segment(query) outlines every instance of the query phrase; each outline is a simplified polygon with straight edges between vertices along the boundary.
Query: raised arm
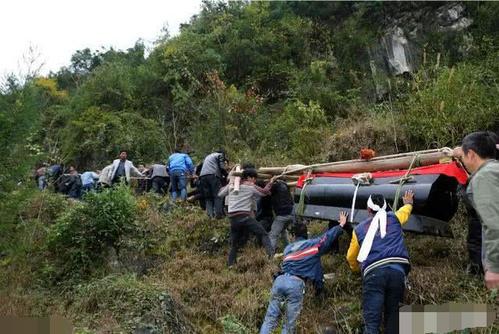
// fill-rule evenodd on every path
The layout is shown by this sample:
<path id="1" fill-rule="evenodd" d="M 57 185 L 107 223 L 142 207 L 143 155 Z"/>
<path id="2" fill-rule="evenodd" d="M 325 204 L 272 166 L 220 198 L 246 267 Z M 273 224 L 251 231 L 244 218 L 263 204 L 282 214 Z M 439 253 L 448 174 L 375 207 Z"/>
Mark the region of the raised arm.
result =
<path id="1" fill-rule="evenodd" d="M 359 272 L 360 270 L 359 264 L 357 260 L 358 255 L 360 250 L 360 245 L 357 238 L 355 231 L 353 231 L 352 236 L 346 258 L 348 263 L 350 267 L 353 272 Z"/>
<path id="2" fill-rule="evenodd" d="M 346 258 L 352 271 L 357 272 L 361 271 L 360 270 L 357 258 L 360 250 L 360 246 L 356 235 L 352 228 L 351 224 L 347 222 L 348 214 L 345 212 L 340 212 L 339 223 L 340 227 L 344 229 L 349 235 L 351 231 L 351 239 L 349 247 Z"/>
<path id="3" fill-rule="evenodd" d="M 337 238 L 341 235 L 343 231 L 341 227 L 342 226 L 334 226 L 326 232 L 320 237 L 320 240 L 318 246 L 318 252 L 320 256 L 324 255 L 330 251 L 333 244 Z"/>
<path id="4" fill-rule="evenodd" d="M 275 179 L 273 178 L 264 186 L 266 187 L 262 188 L 258 186 L 255 185 L 253 191 L 254 196 L 263 197 L 270 195 L 271 195 L 271 189 Z"/>

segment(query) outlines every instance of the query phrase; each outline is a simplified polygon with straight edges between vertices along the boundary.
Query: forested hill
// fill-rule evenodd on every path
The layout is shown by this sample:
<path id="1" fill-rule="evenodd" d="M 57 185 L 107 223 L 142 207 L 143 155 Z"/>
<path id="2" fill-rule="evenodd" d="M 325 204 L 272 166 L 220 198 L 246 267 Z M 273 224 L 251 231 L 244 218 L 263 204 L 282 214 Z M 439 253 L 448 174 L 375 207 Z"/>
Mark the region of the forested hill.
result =
<path id="1" fill-rule="evenodd" d="M 498 25 L 499 4 L 492 2 L 455 3 L 441 2 L 215 2 L 205 1 L 198 15 L 182 26 L 179 34 L 173 38 L 165 34 L 148 53 L 141 42 L 126 51 L 94 51 L 87 49 L 75 51 L 70 66 L 46 77 L 27 77 L 25 82 L 14 76 L 5 81 L 0 95 L 2 175 L 28 160 L 32 164 L 50 158 L 75 164 L 79 169 L 101 167 L 112 159 L 120 148 L 127 148 L 136 164 L 162 160 L 177 145 L 184 145 L 194 151 L 198 159 L 215 147 L 225 147 L 233 159 L 263 162 L 312 162 L 351 157 L 363 145 L 387 152 L 456 144 L 465 133 L 476 129 L 497 129 Z"/>
<path id="2" fill-rule="evenodd" d="M 268 303 L 272 275 L 278 263 L 269 262 L 256 247 L 246 246 L 235 268 L 227 269 L 226 260 L 229 243 L 228 221 L 208 219 L 199 208 L 186 204 L 173 205 L 166 199 L 151 195 L 133 196 L 127 186 L 88 195 L 77 203 L 51 191 L 38 192 L 31 177 L 33 169 L 46 162 L 73 165 L 81 172 L 105 167 L 124 148 L 135 165 L 163 161 L 178 146 L 190 151 L 195 164 L 214 149 L 224 147 L 231 162 L 253 162 L 258 166 L 319 162 L 357 158 L 360 147 L 370 147 L 380 154 L 456 145 L 470 131 L 499 129 L 499 2 L 265 2 L 205 1 L 199 13 L 182 26 L 177 36 L 164 34 L 150 50 L 139 41 L 128 50 L 75 50 L 69 66 L 43 77 L 32 71 L 25 77 L 10 76 L 0 83 L 0 315 L 31 316 L 62 314 L 74 322 L 78 333 L 252 333 L 258 331 Z M 406 235 L 412 266 L 406 304 L 491 303 L 481 279 L 466 274 L 465 221 L 461 211 L 450 224 L 456 239 Z M 324 272 L 335 273 L 319 299 L 307 293 L 298 325 L 299 333 L 326 333 L 325 328 L 335 328 L 339 334 L 361 332 L 360 278 L 350 273 L 344 257 L 349 240 L 340 239 L 340 254 L 324 257 Z M 323 231 L 328 224 L 311 225 L 311 236 Z"/>

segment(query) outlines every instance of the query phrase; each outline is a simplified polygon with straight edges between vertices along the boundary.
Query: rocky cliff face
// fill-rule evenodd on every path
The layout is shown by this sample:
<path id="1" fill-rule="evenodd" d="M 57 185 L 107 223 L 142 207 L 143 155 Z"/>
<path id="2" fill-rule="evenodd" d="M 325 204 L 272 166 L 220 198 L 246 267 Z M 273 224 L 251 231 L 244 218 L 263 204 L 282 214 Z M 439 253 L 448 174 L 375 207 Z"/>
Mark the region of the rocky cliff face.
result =
<path id="1" fill-rule="evenodd" d="M 470 43 L 471 35 L 466 34 L 466 29 L 473 23 L 473 19 L 467 16 L 465 4 L 458 2 L 452 2 L 436 8 L 430 5 L 423 4 L 414 8 L 388 15 L 385 20 L 386 24 L 383 35 L 377 42 L 368 48 L 369 61 L 372 77 L 374 82 L 376 99 L 380 100 L 384 98 L 389 91 L 388 79 L 393 76 L 404 75 L 410 75 L 420 67 L 423 50 L 430 34 L 452 34 L 461 33 L 466 35 L 465 39 Z M 467 48 L 462 45 L 455 45 L 459 52 L 465 53 Z"/>

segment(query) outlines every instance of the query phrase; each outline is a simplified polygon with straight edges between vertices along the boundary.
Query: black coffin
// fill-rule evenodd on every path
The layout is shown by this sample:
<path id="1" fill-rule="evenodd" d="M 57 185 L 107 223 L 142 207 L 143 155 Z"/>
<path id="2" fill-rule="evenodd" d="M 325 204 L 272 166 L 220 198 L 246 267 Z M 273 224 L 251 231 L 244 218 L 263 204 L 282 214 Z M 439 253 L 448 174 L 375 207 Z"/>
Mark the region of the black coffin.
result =
<path id="1" fill-rule="evenodd" d="M 458 183 L 455 178 L 439 174 L 430 174 L 426 175 L 413 175 L 410 181 L 404 184 L 400 190 L 399 207 L 403 205 L 402 196 L 406 190 L 412 189 L 415 193 L 413 213 L 409 221 L 404 226 L 404 230 L 418 233 L 448 237 L 452 237 L 452 233 L 448 223 L 457 210 L 459 200 L 456 193 Z M 305 187 L 305 208 L 303 217 L 308 218 L 327 220 L 338 220 L 340 210 L 350 212 L 355 188 L 353 181 L 349 178 L 325 176 L 317 176 Z M 384 195 L 388 204 L 392 205 L 399 185 L 398 181 L 401 177 L 380 177 L 375 179 L 371 185 L 365 186 L 360 186 L 358 190 L 353 220 L 358 223 L 367 218 L 367 201 L 369 196 L 375 192 Z M 302 190 L 301 188 L 296 188 L 294 195 L 295 204 L 298 204 Z"/>

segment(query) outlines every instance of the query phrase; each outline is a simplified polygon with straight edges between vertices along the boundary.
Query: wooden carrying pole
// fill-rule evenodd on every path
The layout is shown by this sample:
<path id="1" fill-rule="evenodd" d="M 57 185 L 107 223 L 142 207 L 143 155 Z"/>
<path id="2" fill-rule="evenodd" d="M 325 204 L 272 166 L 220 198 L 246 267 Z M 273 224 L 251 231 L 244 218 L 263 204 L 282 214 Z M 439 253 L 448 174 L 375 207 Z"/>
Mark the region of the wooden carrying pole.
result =
<path id="1" fill-rule="evenodd" d="M 364 160 L 360 159 L 327 163 L 304 166 L 296 168 L 282 167 L 265 167 L 258 170 L 261 173 L 279 175 L 301 174 L 306 171 L 339 173 L 343 172 L 356 173 L 388 170 L 407 169 L 410 165 L 416 156 L 415 166 L 424 166 L 438 163 L 443 159 L 453 157 L 453 150 L 449 148 L 440 149 L 412 152 L 378 157 L 368 160 Z"/>
<path id="2" fill-rule="evenodd" d="M 294 181 L 298 180 L 300 176 L 298 175 L 282 175 L 280 178 L 284 180 Z M 270 174 L 266 174 L 258 173 L 258 179 L 269 180 L 275 175 Z M 239 177 L 242 176 L 242 171 L 238 171 L 240 172 L 233 172 L 232 175 L 233 176 Z"/>

